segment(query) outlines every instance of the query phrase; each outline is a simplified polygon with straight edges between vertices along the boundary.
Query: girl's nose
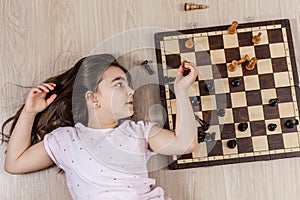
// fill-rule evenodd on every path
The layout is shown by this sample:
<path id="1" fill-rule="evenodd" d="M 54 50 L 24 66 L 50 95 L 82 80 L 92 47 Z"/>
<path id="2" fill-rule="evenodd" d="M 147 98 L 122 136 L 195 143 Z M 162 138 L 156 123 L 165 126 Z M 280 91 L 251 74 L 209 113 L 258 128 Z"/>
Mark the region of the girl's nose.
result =
<path id="1" fill-rule="evenodd" d="M 127 92 L 128 96 L 134 95 L 134 89 L 133 89 L 130 87 L 128 87 L 128 91 Z"/>

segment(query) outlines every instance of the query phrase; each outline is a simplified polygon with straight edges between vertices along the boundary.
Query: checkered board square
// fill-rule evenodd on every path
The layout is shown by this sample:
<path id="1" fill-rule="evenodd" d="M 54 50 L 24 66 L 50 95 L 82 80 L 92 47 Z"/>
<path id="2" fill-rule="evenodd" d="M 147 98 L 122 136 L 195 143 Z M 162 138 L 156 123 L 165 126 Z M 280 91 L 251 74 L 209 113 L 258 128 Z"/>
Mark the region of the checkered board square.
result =
<path id="1" fill-rule="evenodd" d="M 239 163 L 293 157 L 300 157 L 300 127 L 296 122 L 292 128 L 286 125 L 288 120 L 298 121 L 299 117 L 299 98 L 300 92 L 290 25 L 288 19 L 239 24 L 235 34 L 228 34 L 227 30 L 230 25 L 196 29 L 155 33 L 155 40 L 159 80 L 161 84 L 161 100 L 167 112 L 167 118 L 164 127 L 175 131 L 176 123 L 176 100 L 174 92 L 174 79 L 177 70 L 184 59 L 197 65 L 198 77 L 190 89 L 189 94 L 191 102 L 195 115 L 209 123 L 209 128 L 204 133 L 199 121 L 198 127 L 198 145 L 195 151 L 189 154 L 179 156 L 175 155 L 171 157 L 172 164 L 168 165 L 170 169 L 177 169 Z M 228 65 L 234 60 L 239 60 L 245 56 L 256 57 L 258 61 L 253 70 L 246 70 L 243 63 L 232 72 L 228 70 Z M 257 44 L 252 44 L 252 37 L 258 34 L 261 31 L 261 41 Z M 272 99 L 279 99 L 276 104 L 272 106 L 268 103 Z M 243 124 L 248 127 L 246 130 L 240 131 L 239 124 Z M 187 40 L 192 40 L 193 46 L 186 47 Z M 229 149 L 228 141 L 234 141 L 235 145 Z M 275 125 L 275 130 L 269 129 L 270 124 Z M 225 111 L 225 115 L 219 115 L 220 110 Z M 238 81 L 238 85 L 233 84 Z"/>

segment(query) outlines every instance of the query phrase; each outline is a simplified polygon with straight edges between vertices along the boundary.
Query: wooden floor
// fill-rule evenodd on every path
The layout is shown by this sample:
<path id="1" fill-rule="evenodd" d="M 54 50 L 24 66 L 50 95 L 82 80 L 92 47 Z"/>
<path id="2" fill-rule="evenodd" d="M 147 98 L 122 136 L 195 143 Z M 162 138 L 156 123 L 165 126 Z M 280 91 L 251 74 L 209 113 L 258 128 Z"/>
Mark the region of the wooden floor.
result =
<path id="1" fill-rule="evenodd" d="M 157 91 L 157 76 L 147 76 L 147 72 L 136 66 L 145 59 L 155 62 L 154 33 L 160 31 L 169 30 L 190 29 L 192 24 L 195 28 L 229 24 L 234 20 L 245 22 L 252 19 L 256 21 L 287 18 L 291 21 L 293 36 L 298 68 L 300 64 L 300 27 L 300 2 L 296 0 L 231 0 L 223 1 L 213 0 L 193 1 L 209 5 L 210 9 L 191 11 L 187 12 L 183 11 L 184 0 L 87 0 L 54 0 L 50 1 L 22 0 L 0 0 L 0 7 L 0 104 L 0 119 L 1 123 L 15 112 L 18 106 L 24 102 L 28 89 L 19 87 L 16 85 L 29 86 L 36 85 L 46 78 L 71 67 L 76 60 L 91 53 L 112 53 L 120 57 L 121 62 L 133 70 L 137 77 L 143 77 L 143 81 L 136 82 L 141 89 L 135 94 L 138 100 L 136 109 L 137 119 L 158 119 L 162 116 L 157 114 L 159 99 Z M 295 200 L 300 199 L 298 192 L 300 184 L 300 157 L 280 160 L 231 165 L 171 171 L 160 165 L 151 172 L 150 176 L 156 178 L 157 182 L 173 200 L 198 200 L 202 199 L 219 200 L 275 200 Z M 0 166 L 0 199 L 11 200 L 58 200 L 67 200 L 71 199 L 66 186 L 64 175 L 58 174 L 58 170 L 54 168 L 35 173 L 23 175 L 9 175 Z M 3 167 L 5 145 L 1 145 L 0 163 Z"/>

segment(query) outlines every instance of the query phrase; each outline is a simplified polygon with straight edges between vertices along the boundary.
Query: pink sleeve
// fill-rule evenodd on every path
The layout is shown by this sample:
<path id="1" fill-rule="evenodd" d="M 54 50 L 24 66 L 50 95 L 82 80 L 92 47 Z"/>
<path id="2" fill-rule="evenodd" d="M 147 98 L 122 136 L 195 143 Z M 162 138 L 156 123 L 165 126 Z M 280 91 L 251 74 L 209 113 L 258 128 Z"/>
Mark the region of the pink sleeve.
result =
<path id="1" fill-rule="evenodd" d="M 68 135 L 65 129 L 63 128 L 60 128 L 56 129 L 50 133 L 44 136 L 44 144 L 46 151 L 55 164 L 60 168 L 64 170 L 69 166 L 67 157 L 66 156 L 66 152 L 68 137 Z"/>

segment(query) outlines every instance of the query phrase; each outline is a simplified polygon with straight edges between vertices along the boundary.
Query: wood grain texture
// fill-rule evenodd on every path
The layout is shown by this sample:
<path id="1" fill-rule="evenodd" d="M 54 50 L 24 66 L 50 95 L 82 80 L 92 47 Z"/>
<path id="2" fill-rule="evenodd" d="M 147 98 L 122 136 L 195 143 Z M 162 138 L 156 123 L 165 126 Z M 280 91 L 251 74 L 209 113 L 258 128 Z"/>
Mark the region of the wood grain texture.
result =
<path id="1" fill-rule="evenodd" d="M 135 43 L 145 42 L 154 43 L 153 28 L 171 30 L 189 29 L 191 23 L 198 27 L 205 27 L 228 24 L 235 20 L 242 22 L 246 22 L 248 16 L 253 16 L 256 21 L 284 18 L 290 18 L 298 69 L 300 65 L 300 48 L 295 44 L 300 44 L 299 10 L 300 4 L 299 0 L 267 0 L 263 1 L 243 0 L 220 1 L 216 0 L 194 1 L 209 5 L 210 9 L 185 12 L 183 10 L 184 0 L 119 0 L 91 0 L 87 1 L 77 0 L 54 0 L 50 1 L 36 0 L 0 0 L 0 9 L 0 106 L 1 110 L 0 119 L 1 123 L 14 112 L 23 103 L 29 89 L 17 87 L 17 85 L 30 86 L 35 85 L 48 77 L 70 68 L 77 59 L 88 54 L 93 50 L 102 51 L 117 51 L 120 46 L 129 48 L 125 51 L 116 52 L 123 63 L 131 69 L 135 68 L 136 77 L 147 77 L 147 81 L 155 84 L 136 83 L 139 89 L 135 96 L 139 102 L 136 108 L 138 119 L 155 119 L 160 118 L 156 111 L 159 107 L 155 107 L 159 102 L 157 91 L 157 79 L 153 76 L 147 76 L 147 71 L 136 67 L 140 61 L 147 59 L 155 61 L 155 54 L 151 45 L 146 48 L 135 47 Z M 300 186 L 300 174 L 298 170 L 300 163 L 300 159 L 293 158 L 281 160 L 224 166 L 171 171 L 166 169 L 150 172 L 151 176 L 157 179 L 157 184 L 162 186 L 167 194 L 175 200 L 198 200 L 202 199 L 219 200 L 261 199 L 266 200 L 295 200 L 300 198 L 297 190 Z M 66 186 L 64 175 L 58 174 L 55 168 L 24 175 L 8 175 L 0 166 L 0 199 L 17 200 L 36 200 L 40 199 L 51 200 L 67 200 L 71 199 Z M 121 35 L 131 30 L 146 29 L 147 26 L 152 28 L 138 33 L 138 37 L 129 36 L 127 41 L 112 44 L 110 49 L 107 44 Z M 3 167 L 5 145 L 0 145 L 0 162 Z"/>

